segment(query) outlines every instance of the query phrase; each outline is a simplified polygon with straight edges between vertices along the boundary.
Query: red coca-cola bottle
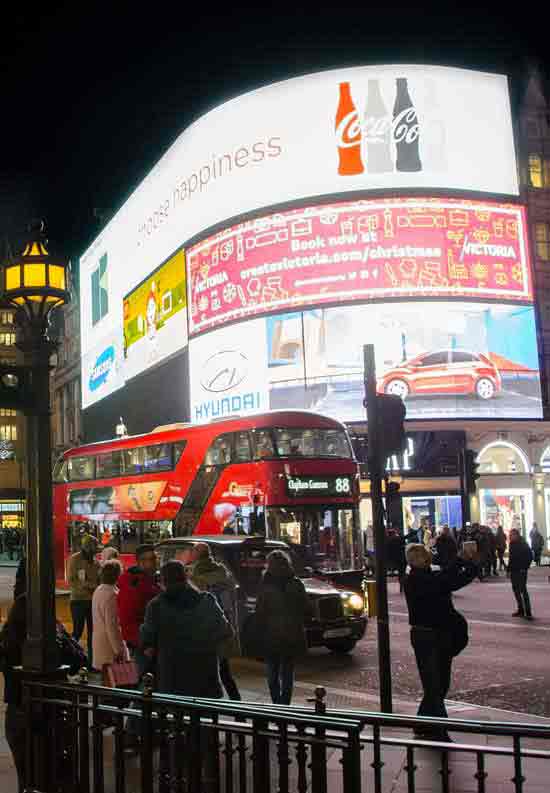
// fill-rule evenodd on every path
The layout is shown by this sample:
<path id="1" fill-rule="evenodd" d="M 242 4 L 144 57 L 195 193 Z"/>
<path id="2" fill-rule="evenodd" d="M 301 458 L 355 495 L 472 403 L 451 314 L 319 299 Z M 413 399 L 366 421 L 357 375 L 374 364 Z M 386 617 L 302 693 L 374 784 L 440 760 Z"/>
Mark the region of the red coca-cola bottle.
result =
<path id="1" fill-rule="evenodd" d="M 355 175 L 365 172 L 361 156 L 361 128 L 357 111 L 350 92 L 350 82 L 342 82 L 340 86 L 339 102 L 336 115 L 335 126 L 339 160 L 338 171 L 339 175 Z"/>

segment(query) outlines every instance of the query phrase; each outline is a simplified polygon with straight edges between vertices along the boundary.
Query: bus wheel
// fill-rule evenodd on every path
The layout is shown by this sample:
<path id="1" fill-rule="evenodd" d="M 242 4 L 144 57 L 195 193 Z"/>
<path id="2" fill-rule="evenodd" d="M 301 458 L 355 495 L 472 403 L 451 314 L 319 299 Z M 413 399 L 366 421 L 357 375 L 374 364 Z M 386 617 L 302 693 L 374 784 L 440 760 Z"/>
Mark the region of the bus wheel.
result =
<path id="1" fill-rule="evenodd" d="M 342 639 L 331 641 L 326 643 L 326 646 L 331 652 L 339 654 L 343 654 L 351 652 L 355 648 L 356 641 L 352 639 Z"/>

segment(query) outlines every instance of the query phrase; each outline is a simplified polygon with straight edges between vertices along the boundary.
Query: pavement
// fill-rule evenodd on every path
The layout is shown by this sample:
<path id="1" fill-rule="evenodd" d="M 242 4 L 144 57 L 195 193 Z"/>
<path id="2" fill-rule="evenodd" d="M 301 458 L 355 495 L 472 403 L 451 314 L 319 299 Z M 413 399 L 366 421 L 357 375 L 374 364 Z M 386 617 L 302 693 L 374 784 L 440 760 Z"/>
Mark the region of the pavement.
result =
<path id="1" fill-rule="evenodd" d="M 450 717 L 488 721 L 501 721 L 550 725 L 550 666 L 548 662 L 550 631 L 550 568 L 532 568 L 528 579 L 536 620 L 532 623 L 512 618 L 514 602 L 509 581 L 503 576 L 480 583 L 475 582 L 455 595 L 455 605 L 467 616 L 470 626 L 470 644 L 454 663 L 453 684 L 447 706 Z M 327 708 L 375 711 L 379 709 L 376 640 L 376 620 L 370 620 L 366 638 L 351 655 L 337 656 L 316 648 L 298 663 L 294 702 L 304 704 L 319 684 L 327 688 Z M 391 582 L 389 589 L 391 640 L 391 660 L 394 712 L 415 714 L 421 691 L 408 637 L 408 624 L 405 602 L 396 585 Z M 263 665 L 251 659 L 238 659 L 231 663 L 244 698 L 256 702 L 269 702 Z M 477 790 L 475 754 L 456 751 L 456 746 L 448 755 L 451 773 L 449 791 L 459 793 Z M 408 788 L 404 748 L 385 747 L 382 777 L 382 793 L 400 793 Z M 430 749 L 415 750 L 418 793 L 441 788 L 441 753 Z M 488 761 L 487 793 L 512 790 L 513 764 L 510 759 L 496 756 Z M 525 764 L 525 793 L 545 793 L 550 789 L 544 760 L 528 759 Z M 3 719 L 0 729 L 0 793 L 16 791 L 14 771 L 2 731 Z M 6 610 L 15 570 L 0 569 L 0 606 Z M 372 752 L 367 746 L 362 754 L 364 790 L 372 790 Z M 334 753 L 329 755 L 330 791 L 339 791 L 340 758 Z M 474 744 L 495 744 L 495 739 L 472 738 Z M 550 746 L 539 743 L 538 748 L 549 750 Z M 393 730 L 392 737 L 405 733 Z M 508 743 L 498 739 L 499 746 Z"/>

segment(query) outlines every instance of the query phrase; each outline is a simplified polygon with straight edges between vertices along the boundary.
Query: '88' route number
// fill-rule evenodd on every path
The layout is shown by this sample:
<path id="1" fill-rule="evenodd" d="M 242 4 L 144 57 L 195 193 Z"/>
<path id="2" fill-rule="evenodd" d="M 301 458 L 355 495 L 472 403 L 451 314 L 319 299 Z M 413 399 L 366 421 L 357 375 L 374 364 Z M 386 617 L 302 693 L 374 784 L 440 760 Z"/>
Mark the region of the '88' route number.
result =
<path id="1" fill-rule="evenodd" d="M 350 493 L 350 482 L 348 477 L 344 477 L 342 478 L 336 478 L 335 483 L 335 487 L 336 493 Z"/>

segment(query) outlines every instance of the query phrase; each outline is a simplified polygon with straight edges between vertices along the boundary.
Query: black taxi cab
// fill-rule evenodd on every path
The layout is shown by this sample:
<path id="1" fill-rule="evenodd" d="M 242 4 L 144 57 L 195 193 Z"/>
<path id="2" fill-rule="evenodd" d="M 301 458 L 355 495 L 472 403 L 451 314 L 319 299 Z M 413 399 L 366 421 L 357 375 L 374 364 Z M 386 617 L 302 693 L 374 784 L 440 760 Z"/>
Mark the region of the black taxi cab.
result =
<path id="1" fill-rule="evenodd" d="M 170 560 L 179 558 L 185 550 L 199 543 L 208 543 L 215 560 L 226 565 L 232 573 L 238 585 L 237 594 L 237 607 L 238 621 L 241 637 L 246 636 L 246 622 L 254 612 L 259 587 L 268 554 L 275 549 L 283 550 L 291 556 L 297 574 L 302 580 L 312 606 L 312 615 L 306 623 L 307 647 L 325 647 L 333 652 L 342 653 L 350 652 L 358 641 L 365 635 L 367 620 L 364 598 L 356 592 L 337 588 L 327 581 L 315 577 L 312 570 L 304 566 L 297 554 L 284 542 L 252 536 L 247 537 L 222 535 L 209 536 L 197 535 L 191 537 L 173 538 L 162 541 L 155 547 L 161 565 Z"/>

